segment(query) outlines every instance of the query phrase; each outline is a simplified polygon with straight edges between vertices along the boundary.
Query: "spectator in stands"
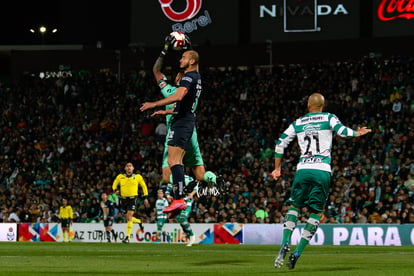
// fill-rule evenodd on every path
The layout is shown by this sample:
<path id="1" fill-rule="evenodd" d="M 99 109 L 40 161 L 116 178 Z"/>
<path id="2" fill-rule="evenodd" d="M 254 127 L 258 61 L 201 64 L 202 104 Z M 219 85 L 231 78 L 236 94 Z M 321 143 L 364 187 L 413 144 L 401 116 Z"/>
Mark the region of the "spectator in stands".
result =
<path id="1" fill-rule="evenodd" d="M 265 210 L 265 208 L 263 204 L 260 204 L 256 210 L 255 215 L 256 218 L 259 223 L 264 223 L 267 218 L 269 217 L 269 213 Z"/>
<path id="2" fill-rule="evenodd" d="M 15 208 L 9 215 L 7 219 L 8 222 L 12 222 L 19 223 L 20 221 L 19 215 L 21 211 L 20 208 Z"/>

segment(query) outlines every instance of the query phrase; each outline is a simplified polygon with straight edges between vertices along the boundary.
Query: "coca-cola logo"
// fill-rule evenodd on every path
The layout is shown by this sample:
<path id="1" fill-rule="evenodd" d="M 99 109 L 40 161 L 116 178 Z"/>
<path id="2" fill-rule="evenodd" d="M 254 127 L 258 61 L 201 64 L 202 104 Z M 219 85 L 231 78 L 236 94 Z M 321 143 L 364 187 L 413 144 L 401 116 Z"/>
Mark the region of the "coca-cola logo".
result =
<path id="1" fill-rule="evenodd" d="M 199 12 L 201 8 L 202 0 L 186 0 L 186 6 L 183 11 L 175 11 L 171 6 L 174 0 L 159 0 L 160 4 L 161 4 L 161 8 L 166 17 L 167 17 L 171 20 L 177 22 L 181 22 L 192 18 Z"/>
<path id="2" fill-rule="evenodd" d="M 378 7 L 377 12 L 378 18 L 382 21 L 390 21 L 399 18 L 404 18 L 408 20 L 414 18 L 414 0 L 382 0 Z"/>

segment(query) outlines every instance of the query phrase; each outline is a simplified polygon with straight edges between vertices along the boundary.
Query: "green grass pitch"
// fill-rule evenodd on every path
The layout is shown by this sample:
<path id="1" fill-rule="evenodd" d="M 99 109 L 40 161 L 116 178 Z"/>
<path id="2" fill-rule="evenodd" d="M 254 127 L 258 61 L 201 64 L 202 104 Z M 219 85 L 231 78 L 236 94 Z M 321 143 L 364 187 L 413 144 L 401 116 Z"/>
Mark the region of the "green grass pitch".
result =
<path id="1" fill-rule="evenodd" d="M 278 250 L 279 246 L 264 245 L 195 245 L 189 248 L 182 244 L 155 244 L 87 243 L 34 243 L 26 242 L 8 243 L 0 243 L 0 275 L 172 275 L 270 275 L 280 274 L 303 275 L 397 275 L 414 275 L 414 247 L 409 246 L 399 247 L 320 246 L 308 246 L 299 260 L 295 269 L 290 270 L 286 267 L 277 270 L 273 266 L 274 257 Z"/>

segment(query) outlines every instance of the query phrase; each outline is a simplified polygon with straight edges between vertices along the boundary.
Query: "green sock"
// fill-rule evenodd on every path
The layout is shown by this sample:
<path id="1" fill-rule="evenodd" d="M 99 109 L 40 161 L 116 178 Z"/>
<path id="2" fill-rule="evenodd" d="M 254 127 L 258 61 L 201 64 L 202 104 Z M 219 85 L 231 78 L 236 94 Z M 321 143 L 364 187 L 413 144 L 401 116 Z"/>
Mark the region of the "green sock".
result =
<path id="1" fill-rule="evenodd" d="M 310 240 L 312 239 L 318 228 L 320 220 L 321 217 L 319 215 L 312 213 L 307 221 L 302 233 L 302 236 L 298 245 L 298 246 L 295 251 L 297 251 L 299 255 L 300 256 L 305 247 L 309 244 Z"/>
<path id="2" fill-rule="evenodd" d="M 283 231 L 282 246 L 286 243 L 290 244 L 291 240 L 291 236 L 296 226 L 296 223 L 298 215 L 298 210 L 294 208 L 290 207 L 286 215 L 285 221 L 283 225 Z"/>
<path id="3" fill-rule="evenodd" d="M 188 237 L 193 236 L 194 234 L 192 230 L 191 226 L 188 221 L 185 221 L 181 223 L 180 224 L 183 230 Z"/>
<path id="4" fill-rule="evenodd" d="M 209 183 L 212 183 L 217 184 L 216 181 L 217 176 L 212 172 L 210 171 L 206 171 L 208 172 L 205 172 L 204 176 L 204 180 Z"/>

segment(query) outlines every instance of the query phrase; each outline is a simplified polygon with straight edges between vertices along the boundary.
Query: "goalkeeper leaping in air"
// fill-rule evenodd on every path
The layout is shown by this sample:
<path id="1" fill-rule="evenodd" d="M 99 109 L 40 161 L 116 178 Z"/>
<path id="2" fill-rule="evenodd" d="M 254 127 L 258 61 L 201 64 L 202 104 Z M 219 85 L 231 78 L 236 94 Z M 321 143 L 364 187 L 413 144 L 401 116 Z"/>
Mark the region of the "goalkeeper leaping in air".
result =
<path id="1" fill-rule="evenodd" d="M 185 209 L 186 205 L 183 200 L 185 194 L 183 191 L 184 165 L 191 167 L 195 176 L 198 181 L 204 181 L 218 186 L 221 193 L 225 193 L 226 188 L 222 177 L 217 177 L 212 171 L 206 171 L 199 146 L 195 124 L 195 111 L 201 91 L 201 77 L 198 71 L 198 64 L 199 56 L 197 52 L 191 49 L 191 44 L 187 34 L 185 44 L 183 47 L 184 52 L 180 61 L 180 71 L 177 75 L 173 84 L 169 83 L 165 75 L 161 71 L 163 66 L 164 58 L 174 42 L 174 36 L 168 35 L 165 40 L 163 48 L 153 67 L 153 72 L 158 85 L 165 99 L 156 102 L 143 104 L 141 111 L 159 106 L 165 106 L 165 110 L 159 110 L 153 113 L 152 116 L 161 115 L 166 115 L 167 133 L 163 157 L 162 171 L 163 173 L 162 182 L 166 184 L 172 182 L 174 186 L 177 186 L 177 192 L 173 197 L 178 200 L 173 201 L 169 207 L 163 211 L 170 212 L 176 209 Z"/>

